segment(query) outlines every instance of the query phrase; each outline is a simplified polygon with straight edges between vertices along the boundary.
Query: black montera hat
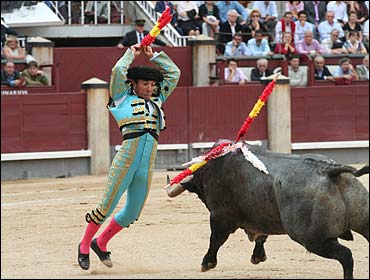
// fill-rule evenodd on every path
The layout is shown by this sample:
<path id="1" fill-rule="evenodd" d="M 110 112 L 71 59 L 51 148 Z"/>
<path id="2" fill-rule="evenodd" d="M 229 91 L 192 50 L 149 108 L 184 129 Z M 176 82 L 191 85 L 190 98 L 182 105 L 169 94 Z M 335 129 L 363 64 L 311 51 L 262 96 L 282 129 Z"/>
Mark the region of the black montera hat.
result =
<path id="1" fill-rule="evenodd" d="M 130 79 L 135 81 L 140 80 L 145 80 L 158 82 L 162 82 L 164 78 L 163 74 L 158 70 L 154 68 L 146 66 L 135 66 L 137 67 L 132 67 L 128 69 L 127 77 Z"/>

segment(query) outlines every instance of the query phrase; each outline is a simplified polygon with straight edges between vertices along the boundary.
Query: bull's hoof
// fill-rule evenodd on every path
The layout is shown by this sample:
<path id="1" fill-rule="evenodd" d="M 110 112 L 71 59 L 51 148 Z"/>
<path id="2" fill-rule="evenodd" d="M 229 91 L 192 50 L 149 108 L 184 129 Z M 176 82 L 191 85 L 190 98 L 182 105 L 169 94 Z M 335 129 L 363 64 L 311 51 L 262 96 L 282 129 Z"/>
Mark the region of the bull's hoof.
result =
<path id="1" fill-rule="evenodd" d="M 255 265 L 260 263 L 261 262 L 267 261 L 266 260 L 267 258 L 265 254 L 262 258 L 258 258 L 258 257 L 251 256 L 251 260 L 250 260 L 252 264 L 256 264 Z"/>
<path id="2" fill-rule="evenodd" d="M 201 272 L 205 272 L 216 267 L 217 263 L 205 263 L 207 264 L 202 264 L 201 268 Z"/>

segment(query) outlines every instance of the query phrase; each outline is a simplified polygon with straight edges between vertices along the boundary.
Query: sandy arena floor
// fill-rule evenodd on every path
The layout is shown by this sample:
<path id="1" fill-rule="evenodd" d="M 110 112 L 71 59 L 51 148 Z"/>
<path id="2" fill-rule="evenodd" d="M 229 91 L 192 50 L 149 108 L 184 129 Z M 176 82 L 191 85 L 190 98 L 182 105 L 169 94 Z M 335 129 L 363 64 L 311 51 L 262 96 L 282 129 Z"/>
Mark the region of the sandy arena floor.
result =
<path id="1" fill-rule="evenodd" d="M 112 239 L 108 249 L 112 251 L 113 269 L 106 268 L 98 259 L 94 253 L 91 254 L 91 266 L 89 271 L 82 271 L 77 264 L 77 247 L 86 226 L 84 219 L 85 213 L 95 207 L 104 189 L 106 176 L 88 176 L 60 179 L 40 179 L 1 182 L 1 278 L 68 278 L 72 279 L 105 278 L 150 278 L 154 279 L 173 278 L 205 278 L 214 279 L 231 278 L 238 279 L 243 278 L 266 279 L 286 278 L 327 279 L 342 278 L 342 268 L 338 261 L 329 260 L 307 252 L 302 246 L 291 240 L 287 235 L 277 236 L 270 236 L 265 245 L 267 261 L 254 266 L 249 260 L 254 246 L 241 229 L 233 234 L 219 251 L 218 258 L 218 267 L 205 273 L 200 272 L 200 264 L 208 246 L 210 232 L 207 209 L 195 195 L 186 192 L 176 199 L 169 199 L 162 188 L 166 183 L 165 174 L 170 174 L 171 178 L 179 172 L 155 172 L 151 191 L 139 221 L 122 231 Z M 369 278 L 369 243 L 361 236 L 355 233 L 353 242 L 339 241 L 351 249 L 354 257 L 354 278 Z M 365 175 L 360 179 L 368 189 L 369 183 L 369 175 Z M 125 195 L 118 207 L 123 206 Z"/>

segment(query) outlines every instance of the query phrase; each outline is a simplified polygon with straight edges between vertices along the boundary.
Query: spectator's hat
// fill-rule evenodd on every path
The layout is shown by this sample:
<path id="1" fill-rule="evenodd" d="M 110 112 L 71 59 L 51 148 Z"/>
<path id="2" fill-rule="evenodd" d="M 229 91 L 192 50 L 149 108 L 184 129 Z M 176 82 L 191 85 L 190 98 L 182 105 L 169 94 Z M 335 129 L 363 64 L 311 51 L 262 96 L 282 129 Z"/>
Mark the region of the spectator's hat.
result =
<path id="1" fill-rule="evenodd" d="M 217 21 L 217 18 L 216 17 L 212 15 L 208 15 L 207 18 L 211 23 L 212 21 L 212 23 Z"/>
<path id="2" fill-rule="evenodd" d="M 136 25 L 140 26 L 144 26 L 146 21 L 145 19 L 136 19 L 135 22 Z"/>
<path id="3" fill-rule="evenodd" d="M 154 81 L 159 83 L 163 81 L 164 77 L 161 71 L 158 70 L 154 68 L 146 66 L 138 66 L 134 67 L 128 68 L 127 77 L 128 78 L 135 81 L 140 80 Z"/>

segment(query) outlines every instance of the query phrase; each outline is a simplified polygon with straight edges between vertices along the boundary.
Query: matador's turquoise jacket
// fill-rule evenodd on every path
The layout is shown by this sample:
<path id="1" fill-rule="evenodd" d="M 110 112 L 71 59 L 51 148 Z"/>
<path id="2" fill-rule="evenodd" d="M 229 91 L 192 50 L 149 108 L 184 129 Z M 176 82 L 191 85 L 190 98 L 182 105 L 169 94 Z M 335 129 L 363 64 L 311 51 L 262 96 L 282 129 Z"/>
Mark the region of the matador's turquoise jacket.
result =
<path id="1" fill-rule="evenodd" d="M 161 106 L 173 91 L 178 82 L 180 75 L 180 70 L 164 52 L 156 53 L 150 61 L 162 69 L 164 79 L 160 84 L 161 91 L 157 97 L 152 97 L 149 102 L 134 94 L 126 77 L 128 69 L 134 58 L 134 54 L 129 48 L 112 69 L 110 85 L 110 96 L 114 103 L 110 102 L 109 108 L 120 127 L 124 139 L 112 162 L 105 191 L 96 208 L 86 215 L 86 221 L 101 224 L 111 215 L 123 194 L 127 191 L 127 197 L 125 205 L 114 217 L 115 221 L 122 227 L 127 227 L 139 218 L 149 192 L 157 148 L 157 139 L 160 131 L 165 128 L 165 116 Z"/>
<path id="2" fill-rule="evenodd" d="M 148 115 L 145 109 L 145 100 L 142 98 L 135 95 L 131 95 L 131 88 L 129 83 L 126 83 L 127 79 L 126 76 L 128 67 L 132 62 L 134 58 L 134 54 L 129 48 L 121 59 L 117 62 L 112 71 L 110 86 L 110 96 L 117 106 L 109 108 L 115 119 L 119 127 L 123 129 L 122 133 L 133 132 L 131 131 L 146 129 L 161 130 L 165 129 L 165 116 L 162 107 L 162 105 L 173 91 L 177 84 L 180 76 L 180 70 L 164 52 L 156 53 L 150 61 L 164 70 L 164 80 L 160 83 L 161 91 L 159 97 L 151 97 L 151 102 L 157 109 L 152 115 Z"/>

